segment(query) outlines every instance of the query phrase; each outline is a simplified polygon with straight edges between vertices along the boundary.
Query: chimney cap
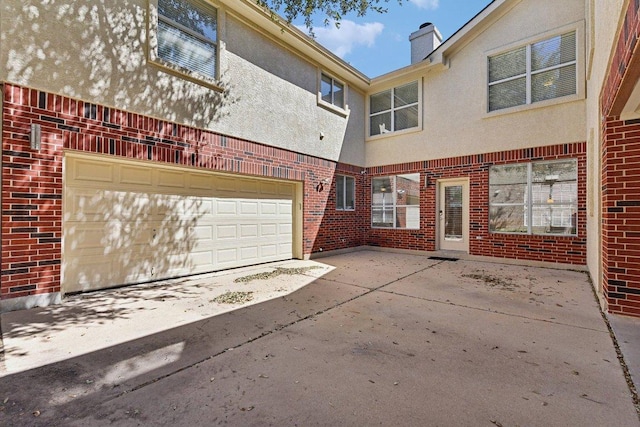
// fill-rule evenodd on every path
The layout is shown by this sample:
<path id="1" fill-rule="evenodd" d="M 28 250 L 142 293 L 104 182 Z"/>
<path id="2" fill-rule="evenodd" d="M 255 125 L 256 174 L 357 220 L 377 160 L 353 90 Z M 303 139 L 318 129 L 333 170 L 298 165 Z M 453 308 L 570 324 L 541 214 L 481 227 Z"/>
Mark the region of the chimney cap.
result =
<path id="1" fill-rule="evenodd" d="M 422 29 L 430 25 L 432 25 L 432 23 L 430 22 L 426 22 L 424 23 L 418 27 L 420 28 L 418 29 Z"/>

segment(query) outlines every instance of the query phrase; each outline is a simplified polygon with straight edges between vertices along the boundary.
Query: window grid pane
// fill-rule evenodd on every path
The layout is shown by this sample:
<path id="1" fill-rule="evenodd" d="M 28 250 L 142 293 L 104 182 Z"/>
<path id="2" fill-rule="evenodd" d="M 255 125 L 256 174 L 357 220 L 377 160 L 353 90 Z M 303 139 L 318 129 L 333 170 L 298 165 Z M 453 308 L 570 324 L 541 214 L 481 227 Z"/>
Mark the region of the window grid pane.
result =
<path id="1" fill-rule="evenodd" d="M 574 94 L 576 93 L 576 64 L 547 71 L 532 75 L 532 102 L 536 102 Z"/>
<path id="2" fill-rule="evenodd" d="M 389 90 L 373 95 L 371 95 L 370 100 L 370 113 L 373 114 L 392 109 L 391 108 L 391 90 Z"/>
<path id="3" fill-rule="evenodd" d="M 322 100 L 329 103 L 332 103 L 332 79 L 327 76 L 323 74 L 321 77 L 321 86 L 320 90 L 321 92 Z"/>
<path id="4" fill-rule="evenodd" d="M 509 78 L 525 74 L 526 72 L 526 47 L 522 47 L 517 49 L 501 54 L 489 58 L 489 82 L 495 82 Z"/>
<path id="5" fill-rule="evenodd" d="M 420 173 L 414 173 L 394 176 L 378 177 L 372 179 L 372 227 L 394 228 L 405 229 L 420 229 Z"/>
<path id="6" fill-rule="evenodd" d="M 198 73 L 206 77 L 216 78 L 217 36 L 217 11 L 213 8 L 205 10 L 186 1 L 177 2 L 168 0 L 158 0 L 158 22 L 157 35 L 158 39 L 157 54 L 159 58 L 186 70 Z"/>
<path id="7" fill-rule="evenodd" d="M 533 71 L 544 69 L 575 61 L 576 59 L 576 34 L 573 32 L 565 35 L 554 37 L 532 45 L 531 50 L 532 62 L 531 67 Z"/>
<path id="8" fill-rule="evenodd" d="M 510 80 L 505 82 L 494 84 L 489 87 L 489 111 L 492 111 L 526 104 L 527 98 L 526 79 L 525 77 L 514 80 Z"/>
<path id="9" fill-rule="evenodd" d="M 162 21 L 158 21 L 158 56 L 166 61 L 191 71 L 197 72 L 208 77 L 215 78 L 216 58 L 216 44 L 208 43 Z"/>
<path id="10" fill-rule="evenodd" d="M 369 117 L 369 135 L 373 136 L 396 131 L 418 127 L 420 122 L 419 111 L 419 83 L 416 81 L 411 83 L 378 93 L 370 96 Z"/>
<path id="11" fill-rule="evenodd" d="M 344 210 L 345 207 L 344 202 L 344 195 L 345 177 L 343 176 L 337 176 L 336 179 L 336 206 L 337 210 Z"/>
<path id="12" fill-rule="evenodd" d="M 490 167 L 490 215 L 489 224 L 491 232 L 576 235 L 577 197 L 577 161 L 564 161 L 540 162 Z"/>

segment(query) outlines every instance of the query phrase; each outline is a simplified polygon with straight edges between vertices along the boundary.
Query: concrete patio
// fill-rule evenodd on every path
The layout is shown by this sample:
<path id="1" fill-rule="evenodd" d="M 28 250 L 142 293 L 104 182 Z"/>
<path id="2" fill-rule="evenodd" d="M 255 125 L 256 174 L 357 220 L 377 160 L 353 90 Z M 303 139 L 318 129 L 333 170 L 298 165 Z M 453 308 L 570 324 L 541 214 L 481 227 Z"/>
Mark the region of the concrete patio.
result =
<path id="1" fill-rule="evenodd" d="M 0 380 L 0 425 L 425 425 L 484 425 L 489 426 L 544 425 L 640 425 L 638 415 L 609 330 L 584 272 L 517 266 L 473 260 L 450 261 L 417 255 L 366 250 L 307 261 L 291 261 L 168 282 L 71 297 L 59 306 L 1 314 L 4 356 Z M 214 302 L 215 297 L 230 290 L 254 293 L 252 303 L 229 305 Z M 633 349 L 635 324 L 627 325 L 623 349 Z M 272 272 L 279 266 L 292 274 L 252 276 Z"/>

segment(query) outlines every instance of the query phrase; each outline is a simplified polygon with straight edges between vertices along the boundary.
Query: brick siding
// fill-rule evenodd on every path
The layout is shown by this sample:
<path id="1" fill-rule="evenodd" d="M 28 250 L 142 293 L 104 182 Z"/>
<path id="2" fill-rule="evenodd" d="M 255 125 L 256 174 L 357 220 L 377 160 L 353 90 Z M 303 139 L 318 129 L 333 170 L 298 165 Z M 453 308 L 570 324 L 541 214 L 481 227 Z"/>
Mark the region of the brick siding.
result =
<path id="1" fill-rule="evenodd" d="M 60 291 L 61 248 L 62 232 L 63 152 L 70 150 L 191 167 L 249 176 L 285 179 L 303 183 L 303 254 L 368 245 L 417 250 L 434 250 L 436 246 L 436 181 L 443 178 L 470 177 L 470 250 L 471 254 L 577 264 L 584 264 L 586 256 L 585 233 L 585 142 L 372 168 L 365 171 L 359 168 L 186 126 L 11 84 L 4 84 L 2 114 L 2 280 L 0 295 L 2 299 Z M 578 236 L 527 236 L 488 233 L 488 170 L 490 165 L 577 157 L 579 176 Z M 371 179 L 375 176 L 414 172 L 421 173 L 421 184 L 428 180 L 427 186 L 420 185 L 420 230 L 371 229 Z M 354 176 L 356 188 L 356 209 L 352 211 L 336 211 L 335 178 L 336 174 Z M 33 122 L 42 126 L 42 148 L 36 152 L 29 147 L 29 127 Z"/>
<path id="2" fill-rule="evenodd" d="M 335 211 L 334 172 L 354 175 L 361 190 L 362 182 L 359 168 L 251 142 L 128 112 L 11 84 L 4 84 L 2 114 L 2 263 L 2 284 L 0 288 L 0 298 L 11 298 L 60 291 L 61 247 L 62 232 L 63 150 L 74 150 L 245 175 L 285 179 L 303 182 L 304 203 L 303 232 L 303 253 L 308 254 L 319 249 L 330 250 L 362 245 L 364 232 L 360 203 L 356 212 Z M 42 146 L 38 152 L 29 147 L 30 124 L 40 124 L 42 131 Z M 332 182 L 326 186 L 317 186 L 326 177 Z"/>
<path id="3" fill-rule="evenodd" d="M 391 175 L 401 173 L 421 173 L 420 205 L 421 215 L 419 230 L 372 228 L 368 234 L 367 244 L 374 246 L 419 250 L 434 251 L 438 248 L 436 219 L 437 201 L 437 181 L 441 179 L 460 178 L 468 178 L 470 187 L 469 254 L 495 257 L 581 265 L 586 263 L 586 142 L 576 143 L 491 153 L 371 168 L 367 177 Z M 578 159 L 578 193 L 577 236 L 528 235 L 493 233 L 489 232 L 489 167 L 494 165 L 545 160 L 557 160 L 570 158 Z M 372 196 L 368 193 L 366 202 L 370 205 Z"/>
<path id="4" fill-rule="evenodd" d="M 640 56 L 637 51 L 640 32 L 640 0 L 631 0 L 629 4 L 616 42 L 611 65 L 600 96 L 602 114 L 604 118 L 602 130 L 601 152 L 602 156 L 601 174 L 602 184 L 602 225 L 601 232 L 602 258 L 602 282 L 604 298 L 609 312 L 640 317 L 640 218 L 640 120 L 632 120 L 622 121 L 618 115 L 638 81 L 640 74 L 639 68 Z"/>

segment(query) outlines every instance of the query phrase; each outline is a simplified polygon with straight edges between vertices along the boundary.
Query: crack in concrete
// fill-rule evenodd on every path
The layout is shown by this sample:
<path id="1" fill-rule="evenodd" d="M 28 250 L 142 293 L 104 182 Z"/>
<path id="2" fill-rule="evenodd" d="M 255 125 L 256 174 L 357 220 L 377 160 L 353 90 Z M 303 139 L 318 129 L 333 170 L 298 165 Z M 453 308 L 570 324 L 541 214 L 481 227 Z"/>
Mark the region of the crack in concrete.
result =
<path id="1" fill-rule="evenodd" d="M 490 313 L 529 320 L 548 323 L 557 325 L 570 327 L 590 331 L 602 333 L 609 333 L 606 331 L 590 328 L 549 320 L 521 315 L 483 308 L 470 306 L 449 302 L 414 296 L 392 291 L 386 291 L 382 290 L 382 292 L 399 296 L 430 302 L 458 307 L 468 309 Z"/>

